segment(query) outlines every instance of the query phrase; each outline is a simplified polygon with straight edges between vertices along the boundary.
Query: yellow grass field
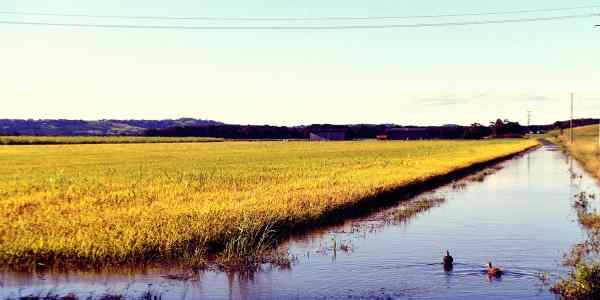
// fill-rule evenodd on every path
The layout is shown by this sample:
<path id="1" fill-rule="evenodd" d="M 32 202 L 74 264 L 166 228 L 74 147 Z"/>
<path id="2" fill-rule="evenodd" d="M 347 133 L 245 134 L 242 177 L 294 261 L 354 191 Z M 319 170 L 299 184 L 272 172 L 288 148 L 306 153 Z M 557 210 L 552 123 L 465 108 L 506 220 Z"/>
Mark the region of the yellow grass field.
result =
<path id="1" fill-rule="evenodd" d="M 320 221 L 327 212 L 355 203 L 393 188 L 520 151 L 537 144 L 535 140 L 516 139 L 512 140 L 387 142 L 369 141 L 323 142 L 240 142 L 201 143 L 0 146 L 0 263 L 6 266 L 24 266 L 39 263 L 81 263 L 92 265 L 145 262 L 203 255 L 208 251 L 218 251 L 240 232 L 256 232 L 267 227 L 286 228 Z"/>

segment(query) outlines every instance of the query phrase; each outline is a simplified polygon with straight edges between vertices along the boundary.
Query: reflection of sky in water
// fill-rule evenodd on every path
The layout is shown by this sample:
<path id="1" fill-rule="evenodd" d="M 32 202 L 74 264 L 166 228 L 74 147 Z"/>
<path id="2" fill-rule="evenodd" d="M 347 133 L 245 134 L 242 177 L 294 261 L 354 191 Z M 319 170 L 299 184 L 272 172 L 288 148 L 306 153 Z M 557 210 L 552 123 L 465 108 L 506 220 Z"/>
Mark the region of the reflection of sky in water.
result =
<path id="1" fill-rule="evenodd" d="M 196 279 L 183 282 L 164 279 L 159 276 L 174 271 L 158 270 L 126 275 L 68 275 L 36 277 L 27 275 L 20 277 L 10 274 L 2 275 L 3 288 L 0 296 L 5 297 L 52 291 L 64 294 L 68 292 L 85 293 L 93 291 L 96 296 L 105 291 L 133 296 L 148 291 L 160 291 L 164 299 L 193 299 L 320 298 L 335 297 L 376 298 L 381 297 L 423 299 L 477 299 L 487 297 L 531 299 L 554 299 L 536 276 L 540 272 L 549 272 L 552 280 L 565 270 L 558 265 L 563 254 L 584 237 L 575 220 L 576 216 L 570 205 L 580 187 L 589 192 L 599 192 L 595 182 L 574 163 L 574 173 L 585 175 L 579 179 L 572 179 L 568 170 L 570 163 L 561 152 L 546 147 L 502 164 L 504 167 L 481 182 L 467 181 L 465 189 L 453 190 L 450 185 L 436 190 L 433 195 L 444 195 L 447 201 L 400 224 L 382 222 L 383 212 L 360 218 L 294 238 L 287 244 L 282 246 L 298 259 L 290 270 L 279 270 L 264 266 L 263 271 L 247 275 L 218 272 L 203 272 Z M 507 273 L 501 280 L 490 280 L 480 272 L 489 260 L 506 269 Z M 456 263 L 453 272 L 443 272 L 440 262 L 444 249 L 450 249 Z M 333 252 L 334 238 L 336 247 Z"/>

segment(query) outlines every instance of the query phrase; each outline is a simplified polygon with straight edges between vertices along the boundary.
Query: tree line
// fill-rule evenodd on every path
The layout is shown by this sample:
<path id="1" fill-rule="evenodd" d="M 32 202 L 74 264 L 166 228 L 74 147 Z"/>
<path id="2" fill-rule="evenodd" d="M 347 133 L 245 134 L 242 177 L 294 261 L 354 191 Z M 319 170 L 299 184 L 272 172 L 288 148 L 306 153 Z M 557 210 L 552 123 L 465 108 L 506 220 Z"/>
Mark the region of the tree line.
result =
<path id="1" fill-rule="evenodd" d="M 346 139 L 370 139 L 379 136 L 384 136 L 393 128 L 419 128 L 423 138 L 442 139 L 481 139 L 487 137 L 517 137 L 526 134 L 528 129 L 517 122 L 499 119 L 487 126 L 476 123 L 469 126 L 450 125 L 446 126 L 406 126 L 402 127 L 395 125 L 372 125 L 368 124 L 348 125 L 315 124 L 307 126 L 288 127 L 284 126 L 256 125 L 231 125 L 181 126 L 159 129 L 146 130 L 145 135 L 152 136 L 174 136 L 178 137 L 189 136 L 202 136 L 231 139 L 307 139 L 311 133 L 327 131 L 340 131 L 345 133 Z"/>

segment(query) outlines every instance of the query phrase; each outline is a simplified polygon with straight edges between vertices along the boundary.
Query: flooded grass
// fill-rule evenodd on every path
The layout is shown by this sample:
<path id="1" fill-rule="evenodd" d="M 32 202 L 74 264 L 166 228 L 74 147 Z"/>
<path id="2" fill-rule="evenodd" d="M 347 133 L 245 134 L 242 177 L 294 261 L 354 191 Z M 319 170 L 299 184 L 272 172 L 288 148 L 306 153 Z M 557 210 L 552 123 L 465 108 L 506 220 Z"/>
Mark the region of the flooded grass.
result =
<path id="1" fill-rule="evenodd" d="M 215 262 L 217 267 L 222 270 L 237 271 L 250 271 L 258 269 L 261 265 L 266 264 L 283 269 L 287 269 L 291 267 L 293 258 L 287 253 L 276 249 L 277 243 L 280 239 L 277 235 L 277 231 L 273 229 L 273 225 L 269 224 L 256 229 L 248 227 L 245 225 L 238 227 L 233 237 L 228 240 L 223 250 L 219 254 Z"/>
<path id="2" fill-rule="evenodd" d="M 496 165 L 489 167 L 479 171 L 460 180 L 452 182 L 451 189 L 458 191 L 462 190 L 466 188 L 469 182 L 483 182 L 486 177 L 495 173 L 503 168 L 501 165 Z"/>
<path id="3" fill-rule="evenodd" d="M 153 289 L 148 289 L 142 293 L 137 296 L 133 297 L 125 293 L 126 291 L 123 293 L 106 292 L 99 295 L 95 297 L 90 296 L 83 298 L 78 297 L 75 293 L 69 293 L 62 295 L 51 292 L 46 293 L 42 294 L 33 294 L 16 298 L 7 298 L 7 300 L 51 300 L 77 300 L 81 299 L 90 300 L 153 300 L 159 300 L 163 299 L 162 293 Z"/>
<path id="4" fill-rule="evenodd" d="M 23 300 L 75 300 L 84 299 L 89 300 L 93 299 L 102 300 L 123 300 L 127 299 L 138 300 L 161 300 L 162 298 L 161 294 L 156 292 L 151 291 L 147 291 L 138 297 L 127 297 L 121 294 L 115 294 L 107 293 L 103 294 L 96 298 L 89 297 L 85 298 L 79 298 L 74 294 L 71 293 L 61 296 L 57 294 L 53 294 L 49 293 L 45 295 L 32 295 L 20 297 L 14 299 Z M 12 300 L 12 298 L 8 298 L 7 300 Z"/>
<path id="5" fill-rule="evenodd" d="M 259 228 L 252 228 L 246 223 L 242 223 L 234 232 L 227 242 L 223 250 L 218 257 L 218 261 L 224 265 L 235 266 L 252 266 L 259 263 L 262 259 L 264 253 L 274 248 L 276 239 L 275 236 L 275 232 L 270 224 Z"/>
<path id="6" fill-rule="evenodd" d="M 445 198 L 437 195 L 428 195 L 401 202 L 394 207 L 353 221 L 347 224 L 342 224 L 328 231 L 332 236 L 330 241 L 319 245 L 314 253 L 324 256 L 331 256 L 334 258 L 339 253 L 352 253 L 356 250 L 353 241 L 356 238 L 363 238 L 368 234 L 372 234 L 377 232 L 390 225 L 398 225 L 407 223 L 409 220 L 430 209 L 441 205 L 445 200 Z M 339 235 L 347 235 L 348 239 L 339 239 L 335 237 Z"/>
<path id="7" fill-rule="evenodd" d="M 161 275 L 161 277 L 166 279 L 180 281 L 199 281 L 200 279 L 199 273 L 195 271 L 192 271 L 188 272 L 174 274 L 171 274 Z"/>
<path id="8" fill-rule="evenodd" d="M 465 189 L 467 185 L 467 183 L 463 181 L 456 181 L 452 183 L 452 189 L 458 191 Z"/>
<path id="9" fill-rule="evenodd" d="M 437 196 L 432 196 L 428 197 L 423 197 L 413 201 L 408 202 L 393 210 L 388 212 L 384 217 L 385 222 L 395 224 L 405 222 L 418 214 L 437 206 L 441 205 L 445 200 L 445 198 Z"/>
<path id="10" fill-rule="evenodd" d="M 483 182 L 487 176 L 491 175 L 502 169 L 502 166 L 496 165 L 485 169 L 472 175 L 467 177 L 466 180 L 473 182 Z"/>
<path id="11" fill-rule="evenodd" d="M 55 294 L 47 293 L 49 294 L 43 295 L 33 295 L 25 296 L 17 298 L 15 299 L 24 300 L 74 300 L 79 299 L 73 294 L 69 294 L 62 296 Z"/>

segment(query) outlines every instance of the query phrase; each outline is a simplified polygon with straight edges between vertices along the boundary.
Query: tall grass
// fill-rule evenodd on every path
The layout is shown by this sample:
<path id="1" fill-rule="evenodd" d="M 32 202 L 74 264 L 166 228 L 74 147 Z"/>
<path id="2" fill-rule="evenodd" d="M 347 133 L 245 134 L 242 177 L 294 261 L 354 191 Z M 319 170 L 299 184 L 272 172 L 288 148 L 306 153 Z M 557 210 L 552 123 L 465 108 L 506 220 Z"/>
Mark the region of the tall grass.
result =
<path id="1" fill-rule="evenodd" d="M 219 258 L 220 262 L 224 265 L 229 266 L 239 266 L 244 267 L 251 266 L 255 266 L 261 263 L 265 253 L 270 250 L 275 245 L 276 239 L 275 235 L 276 231 L 272 229 L 272 224 L 267 224 L 258 228 L 250 228 L 247 223 L 241 223 L 236 229 L 231 237 L 227 240 Z"/>
<path id="2" fill-rule="evenodd" d="M 583 164 L 586 170 L 596 177 L 600 179 L 600 148 L 598 142 L 598 125 L 592 125 L 575 128 L 574 131 L 574 143 L 570 144 L 570 131 L 566 129 L 562 135 L 557 131 L 550 132 L 551 140 L 564 146 L 569 152 L 574 157 Z"/>
<path id="3" fill-rule="evenodd" d="M 338 209 L 352 206 L 392 189 L 523 150 L 536 144 L 533 140 L 517 140 L 392 142 L 361 141 L 326 143 L 294 142 L 234 142 L 212 143 L 23 146 L 0 146 L 0 264 L 13 267 L 28 267 L 40 264 L 90 266 L 166 261 L 173 259 L 196 259 L 211 253 L 221 253 L 226 257 L 241 256 L 270 244 L 272 234 L 293 230 L 299 226 L 318 222 Z"/>

